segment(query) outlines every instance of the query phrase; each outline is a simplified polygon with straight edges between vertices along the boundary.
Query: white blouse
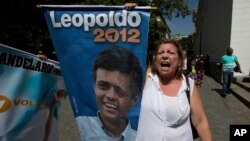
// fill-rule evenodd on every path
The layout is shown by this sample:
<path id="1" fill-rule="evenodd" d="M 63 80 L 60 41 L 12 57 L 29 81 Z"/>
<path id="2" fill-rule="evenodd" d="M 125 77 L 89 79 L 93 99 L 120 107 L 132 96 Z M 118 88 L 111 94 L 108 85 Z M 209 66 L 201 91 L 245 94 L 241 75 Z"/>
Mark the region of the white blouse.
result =
<path id="1" fill-rule="evenodd" d="M 188 88 L 186 82 L 184 75 L 183 77 L 182 84 L 176 97 L 172 97 L 164 95 L 160 87 L 159 83 L 159 79 L 157 75 L 150 74 L 143 91 L 143 95 L 141 105 L 141 110 L 139 120 L 137 135 L 136 141 L 193 141 L 192 133 L 189 116 L 190 112 L 190 107 L 185 90 Z M 189 79 L 190 85 L 190 95 L 192 95 L 194 82 L 192 79 Z"/>

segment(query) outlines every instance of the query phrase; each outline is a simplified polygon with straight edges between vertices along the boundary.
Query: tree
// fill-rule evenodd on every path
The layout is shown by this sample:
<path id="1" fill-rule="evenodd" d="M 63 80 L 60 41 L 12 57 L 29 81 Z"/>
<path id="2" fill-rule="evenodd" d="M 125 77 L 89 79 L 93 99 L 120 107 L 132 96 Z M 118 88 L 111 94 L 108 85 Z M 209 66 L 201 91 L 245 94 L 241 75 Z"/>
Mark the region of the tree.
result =
<path id="1" fill-rule="evenodd" d="M 181 16 L 183 18 L 186 16 L 191 14 L 191 12 L 188 7 L 187 2 L 186 0 L 155 0 L 156 5 L 159 9 L 159 11 L 164 17 L 170 19 L 170 21 L 173 16 L 177 17 Z"/>
<path id="2" fill-rule="evenodd" d="M 186 48 L 187 50 L 187 54 L 191 59 L 192 60 L 195 56 L 194 57 L 194 52 L 193 43 L 194 45 L 193 40 L 193 35 L 189 35 L 188 37 L 183 38 L 182 37 L 179 41 L 182 47 Z"/>
<path id="3" fill-rule="evenodd" d="M 121 0 L 63 0 L 24 0 L 10 0 L 6 1 L 0 1 L 0 17 L 1 21 L 0 28 L 0 42 L 7 45 L 26 51 L 36 54 L 40 50 L 44 52 L 49 58 L 56 59 L 54 53 L 53 55 L 54 50 L 52 42 L 47 27 L 44 16 L 40 8 L 37 8 L 36 5 L 41 4 L 73 4 L 110 5 L 123 5 L 127 1 Z M 152 11 L 150 22 L 149 43 L 149 51 L 152 51 L 160 39 L 165 38 L 165 36 L 168 31 L 167 27 L 164 25 L 165 21 L 161 22 L 157 22 L 156 17 L 160 16 L 171 19 L 172 16 L 180 16 L 184 17 L 189 14 L 188 8 L 185 0 L 154 0 L 154 4 L 149 2 L 153 0 L 134 0 L 128 2 L 134 2 L 141 6 L 153 5 L 154 7 L 158 7 L 158 9 Z"/>
<path id="4" fill-rule="evenodd" d="M 50 37 L 44 20 L 40 12 L 36 7 L 36 5 L 35 1 L 31 0 L 21 0 L 17 1 L 13 0 L 9 0 L 7 1 L 1 1 L 0 3 L 1 7 L 0 18 L 1 16 L 0 33 L 0 42 L 7 45 L 26 51 L 36 54 L 40 49 L 46 46 L 46 50 L 47 49 L 51 50 L 52 45 Z"/>

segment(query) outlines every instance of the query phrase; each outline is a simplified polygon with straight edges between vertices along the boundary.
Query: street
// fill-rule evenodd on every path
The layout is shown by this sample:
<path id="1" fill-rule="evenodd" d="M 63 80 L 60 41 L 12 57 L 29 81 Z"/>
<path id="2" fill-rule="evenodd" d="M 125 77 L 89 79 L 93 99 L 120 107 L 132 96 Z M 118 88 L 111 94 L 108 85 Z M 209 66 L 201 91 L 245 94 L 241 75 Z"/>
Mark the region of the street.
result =
<path id="1" fill-rule="evenodd" d="M 213 141 L 229 141 L 230 133 L 229 129 L 230 125 L 235 124 L 250 124 L 250 109 L 244 105 L 232 94 L 224 98 L 220 96 L 221 89 L 221 85 L 209 76 L 205 76 L 203 86 L 199 88 L 200 95 L 202 99 L 203 105 L 209 121 L 213 137 Z M 61 111 L 60 109 L 59 114 L 59 135 L 61 141 L 80 141 L 78 129 L 70 105 L 68 98 L 62 103 Z M 197 138 L 196 141 L 200 141 Z"/>

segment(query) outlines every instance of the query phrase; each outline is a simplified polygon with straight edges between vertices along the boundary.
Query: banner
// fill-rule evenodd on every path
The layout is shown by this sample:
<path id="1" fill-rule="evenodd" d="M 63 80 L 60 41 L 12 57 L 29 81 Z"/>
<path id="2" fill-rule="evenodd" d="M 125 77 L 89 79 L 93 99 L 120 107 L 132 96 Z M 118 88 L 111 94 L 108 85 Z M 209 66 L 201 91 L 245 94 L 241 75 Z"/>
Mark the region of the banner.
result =
<path id="1" fill-rule="evenodd" d="M 61 98 L 66 97 L 64 82 L 57 62 L 53 61 L 54 60 L 43 61 L 36 57 L 35 55 L 0 44 L 0 115 L 0 141 L 59 141 L 57 116 Z"/>
<path id="2" fill-rule="evenodd" d="M 133 130 L 137 130 L 138 121 L 140 109 L 140 104 L 143 84 L 145 79 L 147 50 L 150 12 L 150 7 L 138 7 L 131 11 L 126 11 L 123 6 L 87 6 L 65 5 L 61 6 L 49 5 L 41 5 L 43 10 L 60 65 L 65 81 L 66 86 L 69 94 L 74 114 L 81 134 L 82 140 L 88 140 L 92 139 L 86 135 L 95 137 L 104 134 L 103 129 L 96 126 L 103 125 L 106 131 L 107 124 L 113 124 L 117 121 L 115 129 L 121 121 L 125 121 L 124 125 L 131 125 Z M 125 120 L 128 114 L 129 120 Z"/>

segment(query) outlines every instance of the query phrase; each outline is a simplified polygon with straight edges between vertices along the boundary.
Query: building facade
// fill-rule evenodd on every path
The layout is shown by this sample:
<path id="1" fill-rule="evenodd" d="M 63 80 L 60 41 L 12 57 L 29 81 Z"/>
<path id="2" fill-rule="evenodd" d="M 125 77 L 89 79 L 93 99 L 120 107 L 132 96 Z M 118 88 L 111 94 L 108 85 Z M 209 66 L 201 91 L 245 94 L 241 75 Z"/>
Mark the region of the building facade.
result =
<path id="1" fill-rule="evenodd" d="M 220 60 L 221 56 L 225 54 L 227 48 L 232 47 L 234 50 L 234 54 L 237 55 L 242 68 L 242 71 L 246 74 L 240 74 L 236 73 L 236 75 L 249 75 L 250 63 L 247 63 L 250 58 L 248 54 L 250 53 L 250 46 L 247 40 L 250 36 L 250 0 L 219 0 L 221 1 L 213 0 L 199 0 L 199 4 L 197 12 L 195 19 L 196 32 L 194 42 L 194 49 L 197 54 L 202 53 L 210 57 L 209 71 L 210 70 L 209 74 L 217 80 L 221 82 L 221 77 Z"/>

